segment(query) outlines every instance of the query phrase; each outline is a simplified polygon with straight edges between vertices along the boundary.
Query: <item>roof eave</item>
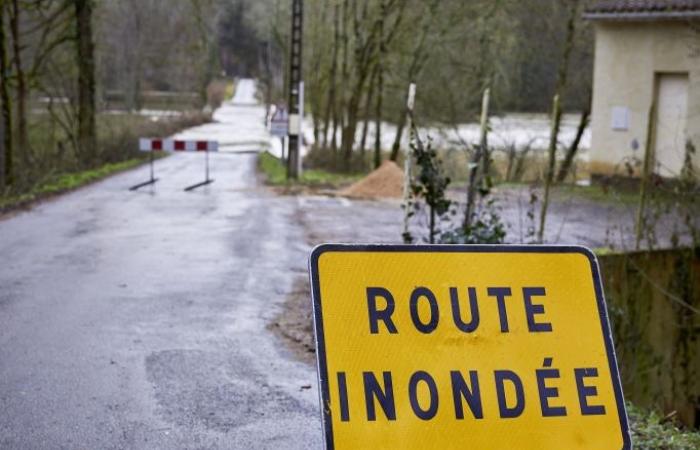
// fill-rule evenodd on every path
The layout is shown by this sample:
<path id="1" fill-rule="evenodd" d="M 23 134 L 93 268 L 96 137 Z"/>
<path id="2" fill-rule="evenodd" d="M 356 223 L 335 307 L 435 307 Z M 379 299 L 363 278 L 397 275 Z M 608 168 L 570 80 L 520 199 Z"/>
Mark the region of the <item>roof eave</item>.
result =
<path id="1" fill-rule="evenodd" d="M 684 12 L 680 11 L 676 12 L 667 12 L 587 12 L 583 14 L 583 19 L 594 21 L 642 21 L 665 20 L 695 20 L 700 19 L 700 11 Z"/>

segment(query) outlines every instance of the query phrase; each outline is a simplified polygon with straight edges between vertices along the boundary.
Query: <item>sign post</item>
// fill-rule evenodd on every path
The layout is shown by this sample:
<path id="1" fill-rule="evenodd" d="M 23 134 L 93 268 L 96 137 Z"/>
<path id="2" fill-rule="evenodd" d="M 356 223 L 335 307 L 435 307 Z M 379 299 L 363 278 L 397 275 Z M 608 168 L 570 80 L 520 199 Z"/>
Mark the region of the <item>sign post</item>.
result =
<path id="1" fill-rule="evenodd" d="M 631 445 L 624 402 L 597 262 L 592 252 L 580 247 L 526 246 L 432 246 L 322 245 L 313 251 L 310 261 L 319 377 L 326 449 L 364 448 L 587 449 L 603 450 L 629 449 Z"/>
<path id="2" fill-rule="evenodd" d="M 139 151 L 149 151 L 149 169 L 150 177 L 147 181 L 134 185 L 129 188 L 130 191 L 135 191 L 141 188 L 146 186 L 155 184 L 159 180 L 154 177 L 154 151 L 162 150 L 162 142 L 160 145 L 154 144 L 154 140 L 141 138 L 139 141 Z"/>

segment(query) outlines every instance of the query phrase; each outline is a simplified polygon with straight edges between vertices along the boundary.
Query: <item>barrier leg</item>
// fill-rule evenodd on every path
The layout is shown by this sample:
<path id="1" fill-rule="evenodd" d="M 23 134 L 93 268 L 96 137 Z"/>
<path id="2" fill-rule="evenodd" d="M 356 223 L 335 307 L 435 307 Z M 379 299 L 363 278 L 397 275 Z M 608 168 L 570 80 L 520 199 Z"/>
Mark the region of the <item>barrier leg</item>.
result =
<path id="1" fill-rule="evenodd" d="M 209 178 L 209 153 L 208 148 L 205 152 L 205 179 L 204 181 L 185 188 L 184 191 L 188 192 L 200 187 L 210 184 L 214 182 L 214 180 Z"/>
<path id="2" fill-rule="evenodd" d="M 150 179 L 147 181 L 136 185 L 129 188 L 130 191 L 134 191 L 142 187 L 154 184 L 159 180 L 154 177 L 154 162 L 153 149 L 148 153 L 150 153 L 150 162 L 149 160 L 150 168 Z"/>

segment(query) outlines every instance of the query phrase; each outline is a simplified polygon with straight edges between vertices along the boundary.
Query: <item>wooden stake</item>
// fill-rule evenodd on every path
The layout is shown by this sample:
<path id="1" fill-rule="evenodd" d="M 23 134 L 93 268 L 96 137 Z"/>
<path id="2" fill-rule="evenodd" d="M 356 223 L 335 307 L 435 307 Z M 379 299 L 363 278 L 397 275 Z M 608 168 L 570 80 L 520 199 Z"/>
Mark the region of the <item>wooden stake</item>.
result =
<path id="1" fill-rule="evenodd" d="M 644 219 L 648 191 L 649 177 L 650 177 L 653 160 L 655 133 L 656 106 L 653 101 L 649 110 L 643 166 L 641 176 L 641 180 L 639 200 L 635 230 L 636 239 L 635 240 L 635 249 L 640 250 L 645 227 L 645 217 Z"/>
<path id="2" fill-rule="evenodd" d="M 476 191 L 482 180 L 487 175 L 489 158 L 488 151 L 488 124 L 490 97 L 490 88 L 486 88 L 483 93 L 482 100 L 482 105 L 480 121 L 480 142 L 476 152 L 471 160 L 469 170 L 469 179 L 467 191 L 467 201 L 463 225 L 464 231 L 468 230 L 470 226 L 476 200 Z"/>
<path id="3" fill-rule="evenodd" d="M 410 142 L 406 151 L 404 165 L 403 206 L 404 204 L 404 225 L 403 236 L 409 236 L 410 201 L 410 187 L 412 158 L 412 151 L 411 151 Z M 413 126 L 413 115 L 415 103 L 416 85 L 415 83 L 410 83 L 407 103 L 407 115 L 408 129 L 411 130 Z"/>

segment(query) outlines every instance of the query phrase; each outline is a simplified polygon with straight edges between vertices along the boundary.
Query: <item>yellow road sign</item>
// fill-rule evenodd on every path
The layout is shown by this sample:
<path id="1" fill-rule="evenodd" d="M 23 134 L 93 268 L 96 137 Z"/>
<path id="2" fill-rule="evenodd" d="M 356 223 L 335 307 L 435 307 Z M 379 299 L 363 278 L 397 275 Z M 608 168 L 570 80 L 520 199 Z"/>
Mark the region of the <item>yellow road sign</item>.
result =
<path id="1" fill-rule="evenodd" d="M 398 449 L 457 448 L 490 449 L 630 449 L 628 425 L 597 263 L 592 253 L 581 247 L 511 246 L 369 246 L 323 245 L 313 251 L 310 261 L 319 374 L 326 448 Z"/>

